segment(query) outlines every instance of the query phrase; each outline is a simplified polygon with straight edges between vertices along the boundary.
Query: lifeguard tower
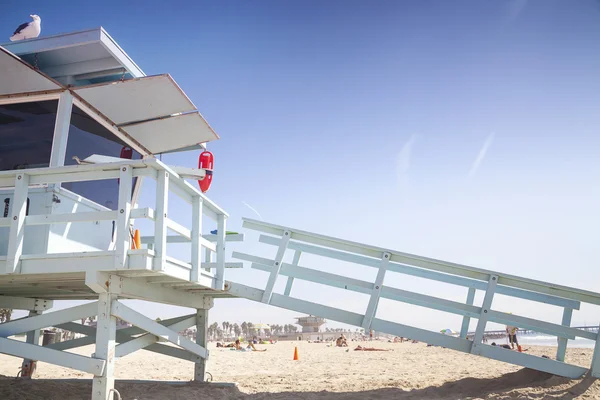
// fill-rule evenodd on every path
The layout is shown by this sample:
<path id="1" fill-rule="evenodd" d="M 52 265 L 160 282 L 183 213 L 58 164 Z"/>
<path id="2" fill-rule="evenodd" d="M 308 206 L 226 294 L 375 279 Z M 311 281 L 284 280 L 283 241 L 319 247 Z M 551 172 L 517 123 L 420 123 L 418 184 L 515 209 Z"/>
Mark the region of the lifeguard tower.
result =
<path id="1" fill-rule="evenodd" d="M 326 323 L 325 318 L 317 317 L 311 315 L 309 316 L 301 317 L 297 317 L 297 324 L 302 327 L 302 333 L 311 333 L 320 332 L 320 327 Z"/>
<path id="2" fill-rule="evenodd" d="M 317 317 L 421 341 L 451 349 L 577 379 L 590 370 L 593 377 L 600 377 L 600 334 L 571 326 L 572 313 L 583 303 L 600 306 L 598 293 L 373 246 L 256 220 L 243 219 L 244 228 L 258 232 L 258 242 L 273 249 L 273 259 L 235 251 L 231 256 L 241 262 L 229 263 L 225 260 L 226 243 L 244 240 L 241 234 L 226 235 L 227 213 L 199 190 L 196 181 L 205 179 L 208 170 L 165 165 L 156 158 L 156 154 L 203 148 L 218 137 L 170 75 L 147 76 L 102 28 L 11 43 L 0 48 L 0 197 L 3 213 L 0 217 L 0 307 L 30 311 L 28 317 L 0 324 L 0 353 L 24 358 L 22 374 L 30 377 L 38 360 L 93 374 L 93 400 L 113 399 L 115 359 L 142 349 L 195 362 L 195 380 L 203 382 L 206 370 L 207 318 L 215 298 L 239 297 Z M 482 341 L 487 322 L 508 324 L 558 337 L 556 360 L 489 346 Z M 402 324 L 402 314 L 393 322 L 376 315 L 381 298 L 462 316 L 462 330 L 456 337 Z M 364 311 L 352 312 L 292 295 L 296 279 L 364 295 Z M 465 303 L 385 285 L 386 274 L 401 274 L 465 288 Z M 560 324 L 493 310 L 495 294 L 559 307 L 563 312 Z M 122 304 L 121 299 L 137 299 L 192 308 L 195 313 L 157 322 Z M 567 342 L 579 336 L 596 342 L 591 368 L 564 363 Z M 264 290 L 225 279 L 226 267 L 243 267 L 242 261 L 269 275 Z M 375 281 L 362 280 L 326 271 L 331 259 L 377 270 Z M 39 329 L 53 326 L 87 336 L 40 347 Z M 186 225 L 176 222 L 169 215 L 169 202 L 177 197 L 190 208 Z M 151 207 L 138 207 L 142 181 L 154 181 Z M 86 304 L 51 312 L 54 300 L 92 300 Z M 187 243 L 188 258 L 178 260 L 170 250 L 171 243 Z M 142 229 L 141 246 L 133 245 L 132 227 L 143 220 L 150 227 Z M 89 356 L 75 355 L 67 350 L 95 343 L 95 352 Z M 196 325 L 198 334 L 193 342 L 177 333 Z M 303 253 L 322 263 L 319 270 L 300 262 Z M 73 322 L 97 315 L 96 328 Z M 471 319 L 478 320 L 472 340 L 466 337 Z M 277 279 L 287 277 L 283 293 L 275 291 Z M 116 331 L 117 317 L 134 326 Z M 26 332 L 26 343 L 9 337 Z M 481 304 L 474 303 L 477 289 L 483 293 Z M 284 262 L 285 254 L 293 251 L 293 262 Z M 203 234 L 216 228 L 216 234 Z"/>
<path id="3" fill-rule="evenodd" d="M 112 398 L 114 360 L 142 348 L 196 362 L 196 380 L 204 381 L 206 351 L 206 320 L 215 296 L 225 297 L 224 260 L 225 240 L 242 240 L 242 235 L 225 236 L 227 213 L 200 191 L 198 185 L 184 179 L 203 180 L 208 172 L 202 169 L 170 167 L 155 158 L 155 154 L 205 148 L 207 143 L 219 138 L 170 75 L 146 76 L 105 31 L 101 28 L 81 32 L 11 43 L 0 48 L 0 196 L 3 213 L 0 217 L 0 307 L 29 310 L 29 317 L 0 325 L 0 352 L 24 358 L 23 375 L 32 375 L 36 359 L 94 374 L 93 399 Z M 188 307 L 198 310 L 192 315 L 156 322 L 122 304 L 119 299 L 139 299 Z M 39 329 L 51 326 L 83 334 L 85 338 L 39 347 Z M 169 196 L 176 196 L 190 205 L 190 227 L 182 226 L 169 218 Z M 136 204 L 143 177 L 156 181 L 154 208 L 138 208 Z M 132 248 L 131 225 L 140 218 L 152 221 L 154 227 L 141 238 L 146 248 Z M 191 242 L 190 262 L 178 260 L 167 253 L 170 242 Z M 95 300 L 80 306 L 43 314 L 52 308 L 53 300 Z M 90 358 L 62 351 L 96 342 L 96 351 Z M 181 336 L 178 332 L 196 325 L 199 332 L 195 343 Z M 97 315 L 97 328 L 71 322 Z M 136 327 L 115 331 L 117 316 Z M 6 338 L 24 332 L 28 334 L 26 343 Z M 217 235 L 202 234 L 212 227 L 217 227 Z M 174 347 L 158 343 L 166 340 L 179 345 Z"/>

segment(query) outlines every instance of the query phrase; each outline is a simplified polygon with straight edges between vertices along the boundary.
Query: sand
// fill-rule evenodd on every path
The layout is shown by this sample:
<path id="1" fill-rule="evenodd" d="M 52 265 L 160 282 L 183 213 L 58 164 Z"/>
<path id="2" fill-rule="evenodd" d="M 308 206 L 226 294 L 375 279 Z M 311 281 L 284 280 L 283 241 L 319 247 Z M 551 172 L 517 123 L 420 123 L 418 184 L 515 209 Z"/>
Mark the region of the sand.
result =
<path id="1" fill-rule="evenodd" d="M 116 379 L 132 379 L 180 381 L 180 386 L 154 382 L 140 383 L 116 382 L 123 400 L 208 399 L 318 399 L 341 400 L 388 399 L 571 399 L 600 399 L 600 383 L 592 379 L 571 380 L 437 347 L 428 347 L 424 344 L 372 342 L 367 345 L 394 350 L 387 352 L 358 352 L 351 350 L 357 343 L 351 342 L 350 350 L 303 342 L 280 342 L 273 345 L 258 346 L 269 350 L 263 353 L 230 351 L 210 345 L 211 354 L 208 369 L 215 382 L 237 382 L 239 386 L 232 388 L 209 387 L 185 381 L 192 380 L 193 364 L 144 351 L 116 360 Z M 55 379 L 92 377 L 87 374 L 39 362 L 35 380 L 13 380 L 21 360 L 0 354 L 0 399 L 44 399 L 77 400 L 90 398 L 91 384 L 89 380 L 59 381 Z M 584 366 L 591 365 L 592 349 L 568 349 L 567 362 Z M 529 350 L 532 354 L 553 356 L 556 348 L 530 346 Z M 88 346 L 74 352 L 81 354 L 90 355 L 94 347 Z M 292 361 L 294 346 L 299 346 L 300 361 Z"/>

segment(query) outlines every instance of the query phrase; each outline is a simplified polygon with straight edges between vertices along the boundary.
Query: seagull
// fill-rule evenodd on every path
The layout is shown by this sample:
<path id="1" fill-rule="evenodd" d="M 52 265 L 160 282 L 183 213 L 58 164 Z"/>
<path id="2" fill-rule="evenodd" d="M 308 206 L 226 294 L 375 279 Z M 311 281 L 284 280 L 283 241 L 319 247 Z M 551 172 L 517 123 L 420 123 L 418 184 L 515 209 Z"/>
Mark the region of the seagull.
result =
<path id="1" fill-rule="evenodd" d="M 22 24 L 15 30 L 14 34 L 10 38 L 11 41 L 16 41 L 20 40 L 36 38 L 40 35 L 41 31 L 41 18 L 37 15 L 29 15 L 34 20 L 31 22 L 27 22 Z"/>

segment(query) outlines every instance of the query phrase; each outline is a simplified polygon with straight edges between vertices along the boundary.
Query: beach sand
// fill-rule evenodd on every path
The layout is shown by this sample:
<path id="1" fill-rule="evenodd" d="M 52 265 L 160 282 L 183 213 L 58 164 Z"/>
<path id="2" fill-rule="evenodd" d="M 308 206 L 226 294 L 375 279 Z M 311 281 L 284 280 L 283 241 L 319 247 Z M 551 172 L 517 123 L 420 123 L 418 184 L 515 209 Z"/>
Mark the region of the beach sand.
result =
<path id="1" fill-rule="evenodd" d="M 303 342 L 280 342 L 273 345 L 261 345 L 267 352 L 240 352 L 209 346 L 210 354 L 208 369 L 215 382 L 237 382 L 237 388 L 222 388 L 184 382 L 192 379 L 193 364 L 142 350 L 116 361 L 116 379 L 180 381 L 182 385 L 171 385 L 164 383 L 137 383 L 117 382 L 116 386 L 124 400 L 207 399 L 308 399 L 347 400 L 382 399 L 571 399 L 600 399 L 600 383 L 590 378 L 571 380 L 507 364 L 438 347 L 428 347 L 421 343 L 391 343 L 374 341 L 359 344 L 394 350 L 387 352 L 361 352 L 352 350 L 358 343 L 350 341 L 350 348 L 337 348 Z M 77 400 L 90 398 L 91 384 L 90 380 L 62 381 L 45 379 L 92 378 L 87 374 L 39 362 L 34 380 L 14 380 L 21 360 L 0 354 L 0 399 L 20 399 Z M 566 362 L 589 367 L 592 356 L 592 349 L 568 349 Z M 556 348 L 529 346 L 529 353 L 554 357 Z M 88 346 L 73 352 L 90 356 L 94 347 Z M 292 361 L 295 345 L 299 350 L 300 361 Z"/>

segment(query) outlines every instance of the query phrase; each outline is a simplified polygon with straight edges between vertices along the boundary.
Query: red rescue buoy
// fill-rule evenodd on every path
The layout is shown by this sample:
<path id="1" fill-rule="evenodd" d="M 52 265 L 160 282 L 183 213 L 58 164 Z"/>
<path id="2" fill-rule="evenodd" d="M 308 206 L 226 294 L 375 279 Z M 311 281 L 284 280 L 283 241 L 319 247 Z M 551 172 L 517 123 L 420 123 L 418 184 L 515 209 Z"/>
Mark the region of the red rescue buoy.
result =
<path id="1" fill-rule="evenodd" d="M 123 146 L 120 152 L 120 158 L 127 159 L 132 159 L 133 153 L 133 152 L 132 148 L 125 146 Z"/>
<path id="2" fill-rule="evenodd" d="M 212 153 L 208 151 L 205 151 L 200 154 L 198 168 L 206 170 L 206 176 L 202 179 L 198 181 L 200 189 L 204 193 L 208 191 L 210 187 L 212 182 L 214 163 L 214 157 Z"/>

